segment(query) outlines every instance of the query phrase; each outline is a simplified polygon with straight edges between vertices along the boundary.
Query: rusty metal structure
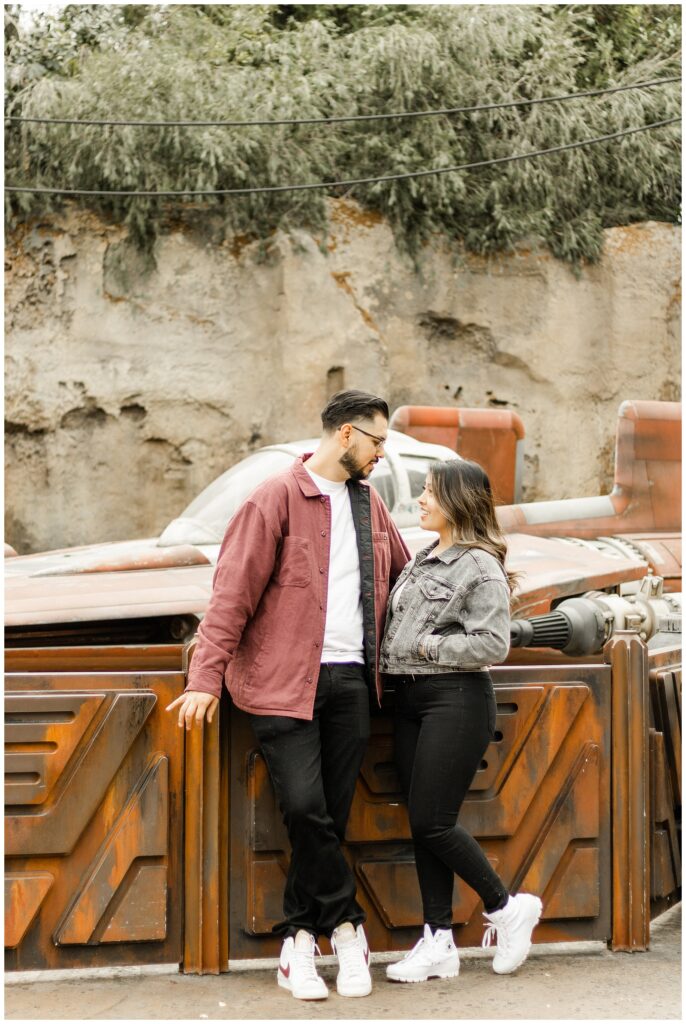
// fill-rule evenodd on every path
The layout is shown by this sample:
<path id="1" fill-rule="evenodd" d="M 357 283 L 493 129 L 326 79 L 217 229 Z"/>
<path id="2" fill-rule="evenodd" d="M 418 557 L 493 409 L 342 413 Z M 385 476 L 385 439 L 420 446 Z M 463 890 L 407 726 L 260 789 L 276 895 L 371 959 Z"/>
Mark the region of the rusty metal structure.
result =
<path id="1" fill-rule="evenodd" d="M 516 412 L 504 409 L 473 409 L 456 407 L 400 406 L 392 415 L 390 426 L 423 441 L 443 444 L 460 453 L 463 457 L 477 462 L 486 468 L 492 485 L 496 504 L 504 505 L 519 501 L 521 497 L 521 479 L 523 464 L 525 429 L 522 420 Z"/>
<path id="2" fill-rule="evenodd" d="M 213 724 L 186 734 L 163 709 L 184 687 L 194 628 L 209 596 L 212 566 L 205 550 L 155 547 L 138 541 L 131 549 L 69 552 L 75 572 L 63 572 L 56 556 L 11 557 L 8 564 L 6 679 L 6 861 L 5 916 L 6 967 L 9 971 L 178 962 L 189 973 L 222 973 L 232 961 L 273 956 L 279 948 L 269 929 L 278 917 L 289 848 L 263 761 L 246 720 L 225 695 Z M 678 407 L 671 403 L 633 403 L 620 409 L 615 488 L 610 496 L 504 507 L 498 511 L 510 531 L 510 563 L 525 574 L 514 614 L 533 632 L 536 618 L 567 616 L 568 634 L 555 646 L 514 646 L 506 664 L 493 670 L 498 709 L 497 731 L 474 781 L 461 817 L 509 885 L 540 894 L 545 905 L 535 942 L 602 939 L 614 950 L 640 951 L 649 947 L 651 918 L 680 898 L 681 716 L 681 658 L 675 626 L 680 585 Z M 357 787 L 344 847 L 357 876 L 373 950 L 403 949 L 415 942 L 422 923 L 408 824 L 393 765 L 391 689 L 382 711 L 373 716 L 372 736 Z M 475 945 L 481 938 L 481 910 L 474 892 L 457 882 L 454 895 L 454 920 L 460 945 Z M 584 614 L 603 622 L 574 656 L 559 647 L 578 628 L 568 602 L 586 601 Z"/>

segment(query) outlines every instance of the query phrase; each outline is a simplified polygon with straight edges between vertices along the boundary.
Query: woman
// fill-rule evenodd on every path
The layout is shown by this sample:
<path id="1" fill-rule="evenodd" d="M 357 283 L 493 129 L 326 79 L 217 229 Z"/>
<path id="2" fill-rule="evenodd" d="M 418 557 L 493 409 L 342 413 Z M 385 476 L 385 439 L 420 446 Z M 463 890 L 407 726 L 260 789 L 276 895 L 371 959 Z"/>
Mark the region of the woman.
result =
<path id="1" fill-rule="evenodd" d="M 484 945 L 497 933 L 497 949 L 492 968 L 498 974 L 512 973 L 526 958 L 543 905 L 538 897 L 526 894 L 511 896 L 475 840 L 456 821 L 462 803 L 495 730 L 496 702 L 488 665 L 504 661 L 509 649 L 509 603 L 515 577 L 504 568 L 506 545 L 498 526 L 489 480 L 481 467 L 472 461 L 434 462 L 419 500 L 421 527 L 439 534 L 439 539 L 420 551 L 401 573 L 391 594 L 381 654 L 382 672 L 396 676 L 396 763 L 407 800 L 425 923 L 423 937 L 401 961 L 386 968 L 389 980 L 415 982 L 434 977 L 455 977 L 459 971 L 459 957 L 452 938 L 452 894 L 456 873 L 481 896 L 488 925 Z"/>

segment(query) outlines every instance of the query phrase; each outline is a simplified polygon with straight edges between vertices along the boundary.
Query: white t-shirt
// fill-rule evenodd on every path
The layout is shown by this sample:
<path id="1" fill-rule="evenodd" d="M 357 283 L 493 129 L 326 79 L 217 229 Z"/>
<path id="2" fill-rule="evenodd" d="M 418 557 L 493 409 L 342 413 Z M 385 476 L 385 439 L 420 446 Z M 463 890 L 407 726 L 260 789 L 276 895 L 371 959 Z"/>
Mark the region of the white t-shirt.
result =
<path id="1" fill-rule="evenodd" d="M 346 483 L 330 481 L 311 471 L 305 464 L 307 471 L 322 494 L 329 496 L 331 511 L 330 557 L 325 630 L 321 662 L 349 662 L 364 663 L 363 644 L 364 640 L 359 555 L 350 499 Z"/>
<path id="2" fill-rule="evenodd" d="M 394 615 L 398 609 L 401 594 L 409 581 L 409 575 L 404 581 L 400 587 L 393 593 L 391 601 L 391 610 Z"/>

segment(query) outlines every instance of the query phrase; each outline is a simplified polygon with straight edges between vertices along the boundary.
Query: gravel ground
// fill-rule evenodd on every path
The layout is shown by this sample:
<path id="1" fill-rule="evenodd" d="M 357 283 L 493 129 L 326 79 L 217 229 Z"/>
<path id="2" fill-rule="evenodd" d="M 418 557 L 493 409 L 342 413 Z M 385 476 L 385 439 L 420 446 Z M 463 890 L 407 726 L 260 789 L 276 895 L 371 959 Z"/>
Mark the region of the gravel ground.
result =
<path id="1" fill-rule="evenodd" d="M 473 955 L 464 957 L 459 978 L 416 985 L 388 984 L 382 963 L 373 966 L 374 990 L 366 999 L 344 999 L 335 992 L 335 965 L 324 966 L 320 971 L 333 990 L 327 1001 L 304 1004 L 277 987 L 273 969 L 241 971 L 222 976 L 193 977 L 176 974 L 53 981 L 46 980 L 7 985 L 5 996 L 6 1020 L 289 1020 L 293 1019 L 442 1020 L 658 1020 L 681 1019 L 681 908 L 677 905 L 652 924 L 651 948 L 647 953 L 613 954 L 602 948 L 544 955 L 533 955 L 515 975 L 502 977 L 492 973 L 489 959 Z"/>

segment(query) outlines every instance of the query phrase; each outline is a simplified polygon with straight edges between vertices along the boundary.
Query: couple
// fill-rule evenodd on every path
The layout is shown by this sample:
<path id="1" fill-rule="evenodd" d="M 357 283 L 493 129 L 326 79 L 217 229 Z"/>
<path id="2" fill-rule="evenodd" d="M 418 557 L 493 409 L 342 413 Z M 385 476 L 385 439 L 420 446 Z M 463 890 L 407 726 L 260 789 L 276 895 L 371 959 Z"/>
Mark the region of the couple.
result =
<path id="1" fill-rule="evenodd" d="M 364 483 L 383 454 L 389 415 L 386 401 L 351 389 L 334 395 L 322 412 L 323 436 L 315 454 L 303 456 L 287 471 L 262 483 L 236 512 L 227 529 L 216 568 L 212 597 L 200 628 L 186 691 L 167 710 L 178 709 L 178 725 L 187 729 L 215 715 L 225 674 L 234 704 L 247 713 L 264 756 L 293 848 L 284 897 L 284 921 L 274 929 L 283 939 L 277 982 L 299 999 L 324 999 L 329 992 L 313 961 L 319 934 L 328 937 L 340 963 L 336 989 L 343 996 L 366 996 L 372 991 L 368 948 L 353 874 L 340 847 L 369 733 L 370 693 L 381 703 L 380 672 L 393 677 L 396 691 L 395 747 L 398 770 L 407 799 L 425 922 L 423 937 L 401 961 L 386 968 L 390 980 L 410 982 L 458 975 L 459 960 L 452 936 L 452 895 L 455 872 L 480 894 L 489 926 L 485 942 L 498 935 L 493 970 L 509 974 L 525 960 L 541 909 L 541 900 L 528 894 L 511 896 L 474 839 L 456 823 L 458 812 L 495 727 L 496 703 L 487 666 L 507 657 L 511 579 L 504 569 L 505 545 L 497 525 L 488 479 L 479 465 L 458 460 L 433 464 L 420 499 L 421 525 L 440 537 L 412 560 L 380 496 Z"/>

